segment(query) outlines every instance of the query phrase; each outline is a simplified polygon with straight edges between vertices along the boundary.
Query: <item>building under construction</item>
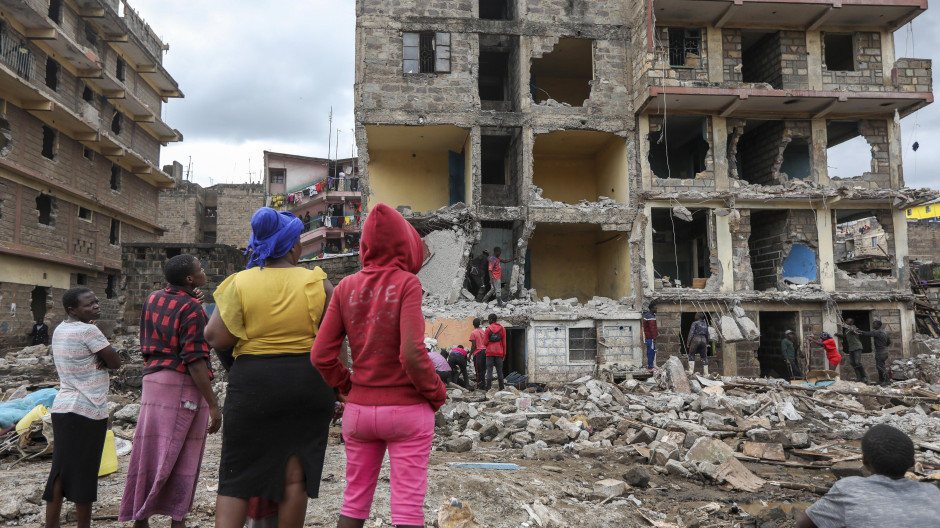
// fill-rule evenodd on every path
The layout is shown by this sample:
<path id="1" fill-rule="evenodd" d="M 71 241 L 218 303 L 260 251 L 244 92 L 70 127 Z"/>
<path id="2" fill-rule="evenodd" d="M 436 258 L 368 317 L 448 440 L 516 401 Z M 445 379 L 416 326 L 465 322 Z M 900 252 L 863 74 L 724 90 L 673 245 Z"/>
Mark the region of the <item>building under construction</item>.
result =
<path id="1" fill-rule="evenodd" d="M 534 380 L 570 379 L 598 369 L 644 365 L 638 318 L 651 303 L 658 305 L 660 359 L 685 352 L 684 338 L 695 312 L 705 312 L 720 336 L 710 348 L 713 371 L 741 375 L 780 374 L 779 344 L 785 330 L 796 330 L 805 351 L 811 334 L 838 332 L 838 324 L 850 315 L 863 330 L 880 318 L 893 338 L 893 355 L 910 355 L 914 336 L 905 209 L 936 197 L 935 192 L 904 187 L 899 119 L 932 102 L 930 60 L 895 57 L 893 32 L 927 8 L 920 0 L 826 3 L 794 1 L 662 0 L 584 0 L 357 1 L 355 105 L 364 203 L 398 206 L 425 236 L 432 254 L 421 274 L 428 325 L 447 344 L 466 341 L 470 318 L 495 311 L 509 328 L 509 368 Z M 863 218 L 875 218 L 885 253 L 875 267 L 845 266 L 836 255 L 836 233 Z M 515 261 L 502 267 L 506 308 L 477 304 L 466 287 L 482 250 L 496 246 Z M 859 174 L 832 176 L 826 164 L 830 150 L 861 142 L 871 158 L 870 168 Z M 813 353 L 812 367 L 822 367 L 822 355 Z"/>

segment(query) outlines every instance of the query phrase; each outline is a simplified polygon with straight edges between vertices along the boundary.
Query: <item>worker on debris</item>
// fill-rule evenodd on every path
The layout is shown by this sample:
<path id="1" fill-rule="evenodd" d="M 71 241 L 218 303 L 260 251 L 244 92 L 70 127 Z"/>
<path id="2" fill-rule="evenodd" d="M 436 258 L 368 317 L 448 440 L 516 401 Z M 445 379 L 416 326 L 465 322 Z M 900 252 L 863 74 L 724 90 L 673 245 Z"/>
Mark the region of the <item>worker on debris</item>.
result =
<path id="1" fill-rule="evenodd" d="M 658 332 L 656 316 L 657 308 L 655 304 L 650 304 L 647 313 L 644 315 L 641 327 L 641 332 L 646 345 L 647 363 L 647 367 L 650 372 L 656 370 L 655 358 L 656 354 L 655 341 L 658 336 Z"/>
<path id="2" fill-rule="evenodd" d="M 361 528 L 369 517 L 374 493 L 386 451 L 390 458 L 391 524 L 401 527 L 424 525 L 423 505 L 428 485 L 427 472 L 434 431 L 434 413 L 446 400 L 446 388 L 435 372 L 423 341 L 425 324 L 421 307 L 422 287 L 416 275 L 423 263 L 423 245 L 420 235 L 397 211 L 382 202 L 373 207 L 364 224 L 360 247 L 362 270 L 343 279 L 337 287 L 310 353 L 311 360 L 329 384 L 349 396 L 342 425 L 346 454 L 346 486 L 337 528 Z M 343 341 L 348 336 L 355 373 L 351 372 L 339 359 Z"/>
<path id="3" fill-rule="evenodd" d="M 229 372 L 225 408 L 215 525 L 219 528 L 242 528 L 249 510 L 249 497 L 278 502 L 278 522 L 281 527 L 302 527 L 308 500 L 318 495 L 330 423 L 334 416 L 336 395 L 309 361 L 309 353 L 333 289 L 324 272 L 318 266 L 311 270 L 296 266 L 301 254 L 300 237 L 304 224 L 291 213 L 261 207 L 252 216 L 248 268 L 226 278 L 213 293 L 218 308 L 213 312 L 205 331 L 206 341 L 217 350 L 233 349 L 234 362 Z"/>
<path id="4" fill-rule="evenodd" d="M 499 389 L 503 391 L 504 387 L 503 363 L 506 356 L 506 332 L 504 327 L 498 323 L 496 314 L 490 313 L 488 317 L 489 326 L 485 329 L 486 351 L 486 384 L 485 388 L 487 391 L 491 388 L 493 377 L 493 370 L 495 366 Z"/>
<path id="5" fill-rule="evenodd" d="M 821 332 L 820 337 L 816 344 L 825 349 L 826 355 L 830 370 L 836 371 L 840 362 L 841 362 L 842 356 L 839 352 L 836 342 L 833 336 L 826 332 Z"/>
<path id="6" fill-rule="evenodd" d="M 690 328 L 687 341 L 687 346 L 689 351 L 688 362 L 688 368 L 689 374 L 694 373 L 695 359 L 696 355 L 702 357 L 703 375 L 708 376 L 708 359 L 707 355 L 708 347 L 708 325 L 704 318 L 704 313 L 698 312 L 694 314 L 694 321 Z"/>
<path id="7" fill-rule="evenodd" d="M 501 247 L 495 247 L 493 251 L 493 256 L 489 258 L 488 265 L 488 269 L 490 280 L 490 289 L 484 298 L 485 302 L 495 297 L 498 307 L 503 305 L 501 290 L 501 264 L 516 261 L 518 257 L 510 259 L 501 259 Z"/>
<path id="8" fill-rule="evenodd" d="M 55 443 L 51 468 L 42 499 L 47 501 L 45 528 L 59 528 L 63 498 L 74 503 L 78 528 L 88 528 L 91 523 L 91 504 L 97 500 L 97 479 L 108 426 L 108 404 L 109 376 L 105 369 L 120 368 L 121 359 L 101 331 L 91 322 L 101 317 L 99 300 L 91 289 L 79 286 L 67 290 L 61 299 L 68 318 L 58 325 L 53 333 L 52 344 L 53 359 L 60 382 L 60 388 L 50 409 Z"/>
<path id="9" fill-rule="evenodd" d="M 915 449 L 912 441 L 904 432 L 885 424 L 879 424 L 871 427 L 864 435 L 861 442 L 863 467 L 870 477 L 849 476 L 838 480 L 824 496 L 797 516 L 797 528 L 839 528 L 843 527 L 862 528 L 900 527 L 909 528 L 935 528 L 940 522 L 940 490 L 928 482 L 918 482 L 905 478 L 905 474 L 915 463 Z"/>
<path id="10" fill-rule="evenodd" d="M 474 318 L 473 321 L 474 330 L 470 333 L 470 344 L 476 377 L 476 388 L 485 390 L 486 353 L 485 355 L 486 345 L 485 331 L 481 328 L 482 322 L 480 318 Z"/>
<path id="11" fill-rule="evenodd" d="M 164 274 L 168 284 L 164 289 L 152 292 L 146 300 L 141 314 L 139 336 L 144 363 L 141 409 L 134 435 L 134 443 L 119 513 L 119 521 L 134 521 L 134 528 L 149 527 L 149 518 L 154 515 L 171 516 L 171 528 L 186 528 L 185 520 L 192 507 L 207 435 L 217 432 L 221 426 L 222 415 L 211 386 L 210 349 L 204 338 L 207 317 L 201 303 L 205 295 L 199 289 L 208 280 L 199 260 L 189 253 L 171 257 L 165 264 Z"/>
<path id="12" fill-rule="evenodd" d="M 888 348 L 891 344 L 891 340 L 886 331 L 882 329 L 883 323 L 879 320 L 875 320 L 872 324 L 874 330 L 870 331 L 860 331 L 861 336 L 872 337 L 874 343 L 876 368 L 878 372 L 880 385 L 891 385 L 890 373 L 886 365 L 886 362 L 889 356 L 888 352 Z"/>
<path id="13" fill-rule="evenodd" d="M 478 302 L 482 302 L 487 293 L 490 289 L 490 274 L 487 270 L 490 256 L 488 250 L 484 249 L 474 262 L 473 269 L 476 269 L 481 281 L 478 292 L 474 292 L 477 303 Z"/>
<path id="14" fill-rule="evenodd" d="M 441 353 L 437 347 L 437 340 L 432 338 L 425 338 L 424 343 L 437 375 L 445 385 L 451 380 L 452 370 L 444 354 Z"/>
<path id="15" fill-rule="evenodd" d="M 854 319 L 848 317 L 841 326 L 843 330 L 841 334 L 845 348 L 848 352 L 851 364 L 856 374 L 856 382 L 862 382 L 867 384 L 869 380 L 862 363 L 863 345 L 860 336 L 860 332 L 854 325 Z"/>
<path id="16" fill-rule="evenodd" d="M 794 331 L 789 329 L 785 331 L 785 335 L 781 342 L 781 352 L 786 366 L 785 379 L 789 381 L 795 378 L 799 378 L 802 376 L 797 359 L 798 357 L 799 346 L 796 340 Z"/>
<path id="17" fill-rule="evenodd" d="M 453 382 L 460 384 L 465 388 L 470 389 L 468 366 L 468 351 L 459 345 L 451 348 L 447 361 L 452 370 L 451 378 Z M 460 383 L 461 374 L 463 378 L 463 384 Z"/>

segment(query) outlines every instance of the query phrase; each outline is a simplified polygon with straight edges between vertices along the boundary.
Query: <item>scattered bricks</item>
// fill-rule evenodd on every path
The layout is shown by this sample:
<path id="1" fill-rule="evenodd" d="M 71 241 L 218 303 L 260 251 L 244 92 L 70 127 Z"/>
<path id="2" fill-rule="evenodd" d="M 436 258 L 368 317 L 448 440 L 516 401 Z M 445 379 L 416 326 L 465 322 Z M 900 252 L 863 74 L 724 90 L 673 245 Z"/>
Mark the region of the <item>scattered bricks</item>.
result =
<path id="1" fill-rule="evenodd" d="M 623 477 L 626 482 L 631 486 L 635 488 L 645 488 L 649 486 L 650 476 L 647 470 L 642 466 L 634 466 L 625 473 Z"/>
<path id="2" fill-rule="evenodd" d="M 786 432 L 777 430 L 770 431 L 764 428 L 757 428 L 747 431 L 746 436 L 751 440 L 755 442 L 772 443 L 776 443 L 783 444 L 787 442 Z"/>
<path id="3" fill-rule="evenodd" d="M 593 488 L 595 493 L 608 497 L 617 497 L 622 495 L 627 491 L 628 487 L 626 482 L 614 479 L 605 479 L 595 483 Z"/>
<path id="4" fill-rule="evenodd" d="M 665 468 L 669 474 L 680 477 L 685 478 L 691 477 L 692 473 L 680 462 L 676 460 L 670 460 L 665 463 Z"/>
<path id="5" fill-rule="evenodd" d="M 444 448 L 449 452 L 461 453 L 470 451 L 472 449 L 473 443 L 471 439 L 466 437 L 458 437 L 458 438 L 446 441 L 444 444 Z"/>

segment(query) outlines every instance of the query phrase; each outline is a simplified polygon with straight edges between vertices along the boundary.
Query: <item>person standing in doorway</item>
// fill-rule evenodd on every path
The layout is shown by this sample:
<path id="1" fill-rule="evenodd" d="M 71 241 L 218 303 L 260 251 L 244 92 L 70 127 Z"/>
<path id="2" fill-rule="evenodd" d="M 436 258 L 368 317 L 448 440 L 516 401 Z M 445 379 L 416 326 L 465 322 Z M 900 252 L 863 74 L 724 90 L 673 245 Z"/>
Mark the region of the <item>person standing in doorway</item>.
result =
<path id="1" fill-rule="evenodd" d="M 55 441 L 51 468 L 42 499 L 47 501 L 45 528 L 59 528 L 62 502 L 66 499 L 74 503 L 78 528 L 89 528 L 91 523 L 91 506 L 97 499 L 97 479 L 108 426 L 108 407 L 109 375 L 106 369 L 118 369 L 121 364 L 120 358 L 101 331 L 90 322 L 101 317 L 99 300 L 91 289 L 75 286 L 64 293 L 62 300 L 68 318 L 56 327 L 52 340 L 53 359 L 60 382 L 60 389 L 50 410 Z"/>
<path id="2" fill-rule="evenodd" d="M 503 363 L 506 355 L 506 332 L 504 327 L 498 323 L 496 314 L 491 313 L 488 317 L 489 326 L 485 329 L 486 349 L 486 390 L 490 390 L 492 383 L 493 370 L 495 366 L 500 391 L 504 389 Z"/>
<path id="3" fill-rule="evenodd" d="M 311 230 L 312 226 L 311 225 L 311 218 L 310 213 L 308 210 L 303 217 L 304 229 L 305 232 Z"/>
<path id="4" fill-rule="evenodd" d="M 795 378 L 799 378 L 802 376 L 797 359 L 799 350 L 799 345 L 797 344 L 794 331 L 787 329 L 784 337 L 781 341 L 781 352 L 784 359 L 786 368 L 785 379 L 789 381 Z"/>
<path id="5" fill-rule="evenodd" d="M 860 332 L 854 325 L 854 319 L 847 318 L 844 325 L 842 325 L 843 331 L 841 335 L 845 348 L 848 352 L 850 359 L 850 363 L 856 374 L 856 382 L 862 382 L 867 384 L 869 381 L 862 362 L 863 345 L 860 336 Z"/>
<path id="6" fill-rule="evenodd" d="M 47 345 L 49 337 L 48 334 L 48 325 L 42 320 L 37 320 L 31 329 L 29 336 L 29 340 L 30 346 L 40 345 Z"/>
<path id="7" fill-rule="evenodd" d="M 695 313 L 693 322 L 690 328 L 687 343 L 689 351 L 688 361 L 689 365 L 688 371 L 691 375 L 694 371 L 695 359 L 697 355 L 701 357 L 703 368 L 703 375 L 708 376 L 708 359 L 707 355 L 708 343 L 708 325 L 704 318 L 704 313 Z"/>
<path id="8" fill-rule="evenodd" d="M 870 331 L 861 331 L 860 334 L 866 337 L 872 337 L 874 342 L 876 368 L 878 372 L 879 380 L 879 385 L 891 385 L 890 373 L 886 365 L 886 362 L 889 356 L 888 352 L 888 348 L 891 344 L 891 340 L 887 333 L 883 328 L 883 323 L 879 320 L 875 320 L 872 324 L 874 330 Z"/>
<path id="9" fill-rule="evenodd" d="M 479 257 L 474 261 L 473 268 L 476 268 L 482 282 L 478 291 L 474 292 L 477 302 L 482 302 L 490 289 L 490 274 L 487 270 L 490 256 L 488 250 L 484 249 Z"/>
<path id="10" fill-rule="evenodd" d="M 473 321 L 474 330 L 470 333 L 470 343 L 474 367 L 476 375 L 476 387 L 481 390 L 485 388 L 486 354 L 485 353 L 487 341 L 486 340 L 485 332 L 481 327 L 482 322 L 480 318 L 474 318 Z"/>
<path id="11" fill-rule="evenodd" d="M 495 247 L 493 251 L 493 256 L 489 258 L 488 269 L 491 284 L 491 288 L 484 299 L 484 301 L 487 301 L 495 296 L 497 302 L 497 306 L 502 306 L 501 281 L 501 264 L 515 261 L 518 257 L 511 259 L 501 259 L 501 247 Z"/>
<path id="12" fill-rule="evenodd" d="M 650 372 L 656 370 L 655 358 L 656 354 L 655 342 L 658 336 L 658 331 L 656 315 L 657 308 L 655 304 L 650 304 L 647 313 L 644 315 L 641 327 L 641 332 L 646 345 L 647 363 L 647 367 Z"/>

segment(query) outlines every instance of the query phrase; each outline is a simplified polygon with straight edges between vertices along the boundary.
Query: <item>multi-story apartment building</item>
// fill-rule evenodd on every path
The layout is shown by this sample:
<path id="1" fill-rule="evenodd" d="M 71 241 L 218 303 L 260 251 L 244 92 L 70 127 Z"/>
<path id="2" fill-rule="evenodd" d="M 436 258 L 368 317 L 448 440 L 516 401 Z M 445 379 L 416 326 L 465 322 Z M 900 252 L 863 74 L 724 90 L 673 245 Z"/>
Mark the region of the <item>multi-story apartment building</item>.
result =
<path id="1" fill-rule="evenodd" d="M 121 242 L 157 240 L 165 228 L 158 221 L 158 192 L 174 183 L 158 166 L 161 145 L 182 139 L 181 134 L 162 120 L 160 106 L 170 98 L 184 96 L 161 62 L 167 47 L 123 0 L 0 0 L 0 305 L 0 347 L 21 345 L 33 321 L 47 319 L 53 328 L 65 316 L 59 299 L 66 288 L 81 284 L 91 287 L 101 299 L 104 313 L 99 324 L 106 332 L 120 324 Z"/>
<path id="2" fill-rule="evenodd" d="M 905 209 L 936 197 L 936 192 L 903 188 L 899 119 L 933 101 L 930 60 L 896 58 L 892 32 L 926 9 L 919 0 L 824 4 L 808 1 L 651 0 L 645 1 L 407 0 L 357 2 L 355 104 L 364 202 L 410 207 L 413 224 L 424 234 L 454 232 L 458 250 L 450 253 L 455 281 L 444 272 L 444 303 L 437 313 L 452 328 L 464 328 L 467 311 L 482 315 L 495 308 L 458 301 L 464 266 L 484 250 L 501 245 L 504 258 L 519 259 L 504 267 L 503 280 L 515 301 L 496 312 L 511 327 L 509 368 L 539 380 L 578 377 L 597 367 L 644 365 L 638 315 L 654 302 L 659 309 L 660 357 L 686 353 L 684 339 L 695 312 L 703 312 L 723 332 L 711 349 L 712 367 L 728 374 L 780 374 L 779 345 L 785 329 L 795 329 L 815 368 L 824 364 L 809 336 L 837 330 L 839 321 L 850 316 L 864 329 L 877 317 L 896 338 L 894 354 L 908 354 L 915 326 L 909 300 Z M 840 224 L 874 216 L 883 229 L 890 260 L 888 272 L 877 277 L 841 269 L 834 255 L 835 231 Z M 847 177 L 829 177 L 826 152 L 860 136 L 871 152 L 870 171 Z"/>
<path id="3" fill-rule="evenodd" d="M 302 258 L 317 258 L 325 256 L 358 251 L 362 224 L 367 216 L 362 210 L 358 162 L 356 158 L 334 160 L 264 151 L 265 183 L 269 205 L 278 209 L 289 211 L 305 221 L 305 230 L 301 237 L 303 250 Z"/>

